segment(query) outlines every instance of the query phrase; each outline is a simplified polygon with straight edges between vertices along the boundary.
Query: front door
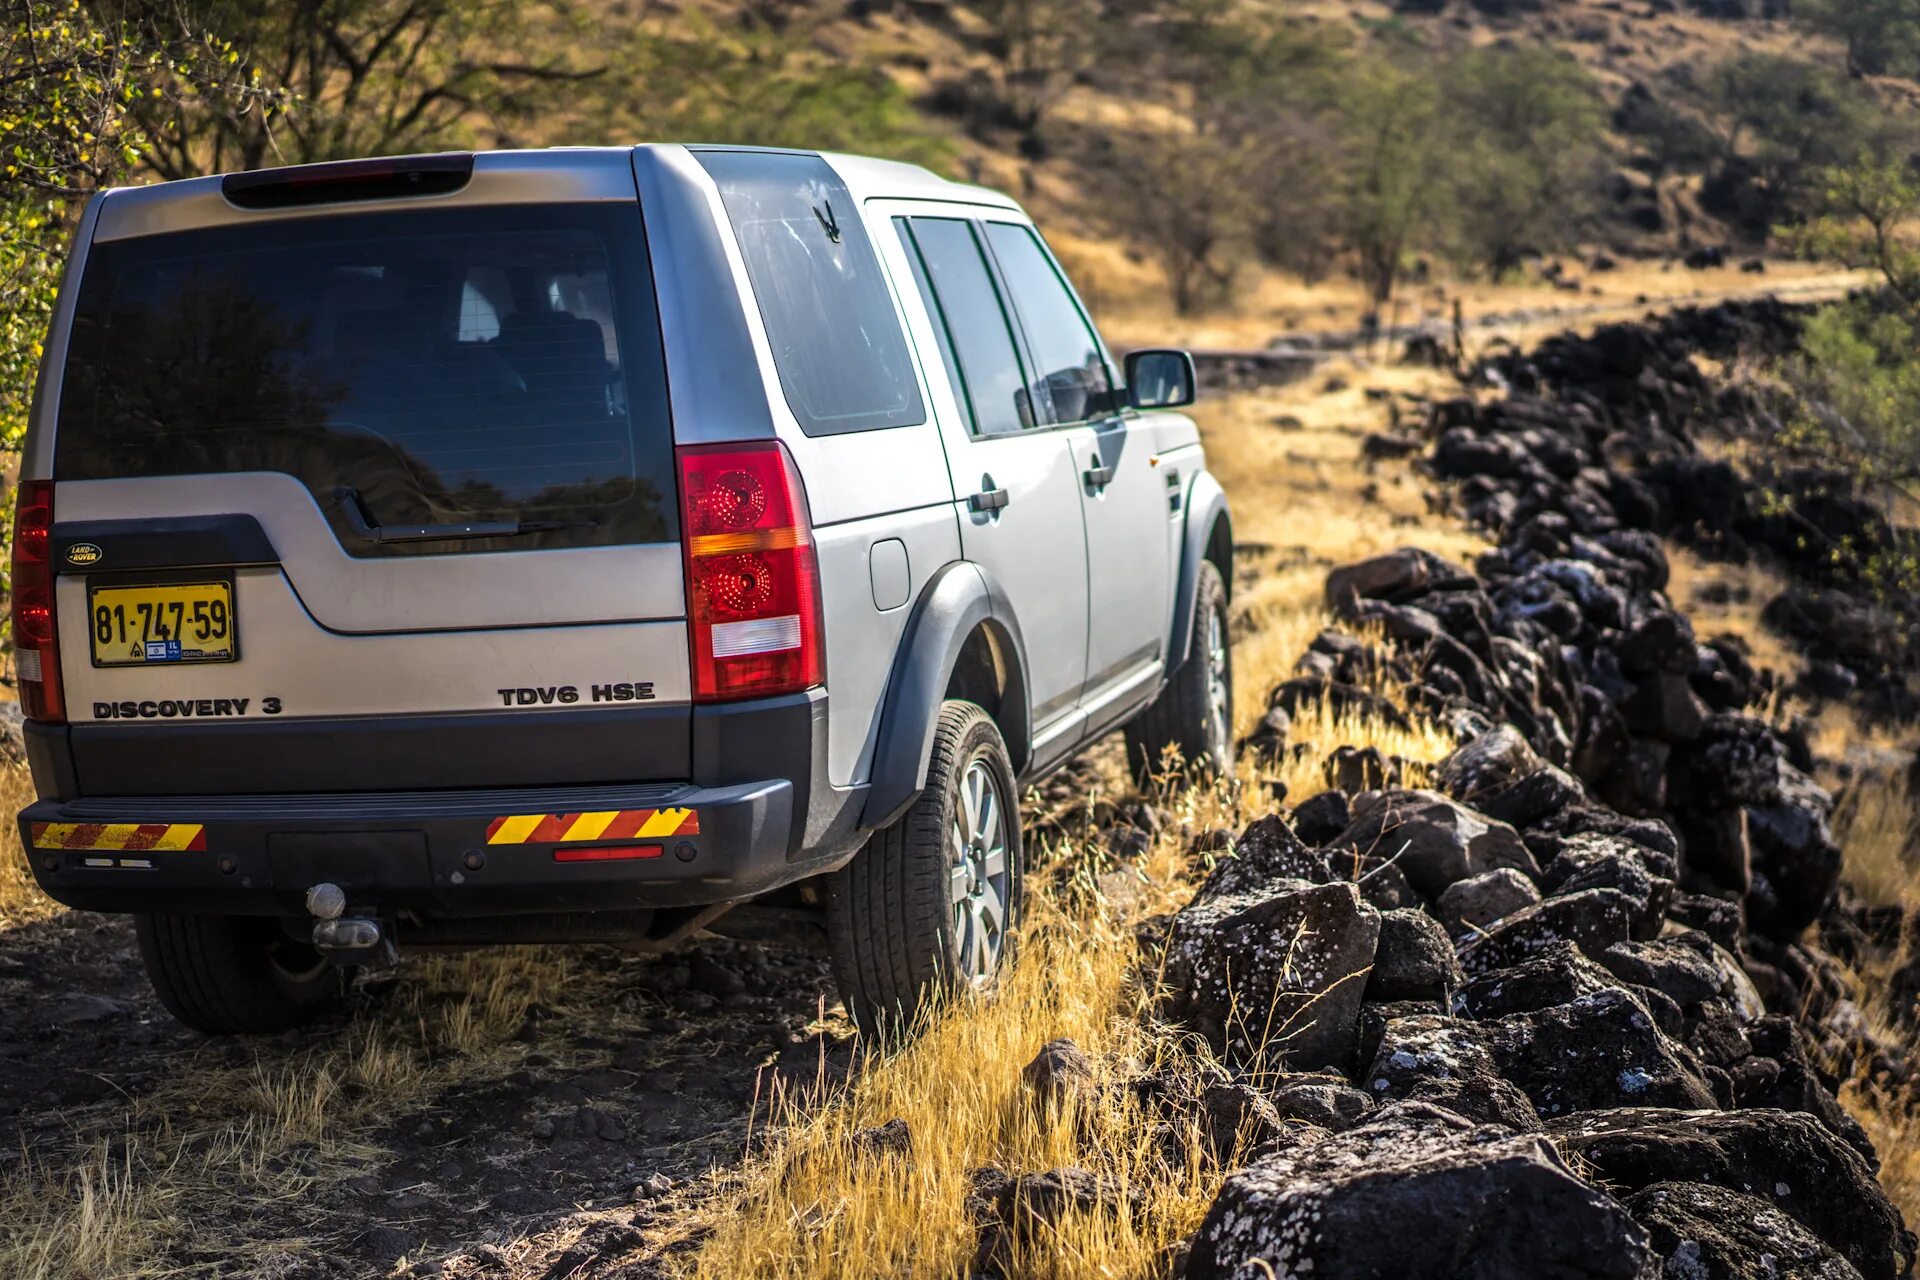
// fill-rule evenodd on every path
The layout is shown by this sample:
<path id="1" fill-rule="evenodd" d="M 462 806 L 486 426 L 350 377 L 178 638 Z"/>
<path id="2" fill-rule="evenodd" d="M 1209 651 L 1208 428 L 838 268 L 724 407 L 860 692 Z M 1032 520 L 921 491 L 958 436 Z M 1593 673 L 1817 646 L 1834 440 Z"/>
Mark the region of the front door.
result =
<path id="1" fill-rule="evenodd" d="M 1035 375 L 1032 386 L 1040 417 L 1056 426 L 1072 454 L 1087 546 L 1090 623 L 1087 635 L 1086 680 L 1081 702 L 1096 729 L 1133 705 L 1161 671 L 1170 615 L 1171 549 L 1167 488 L 1159 468 L 1152 430 L 1135 414 L 1123 415 L 1105 350 L 1080 304 L 1032 227 L 1023 223 L 988 221 L 983 224 L 988 244 L 1012 298 Z"/>

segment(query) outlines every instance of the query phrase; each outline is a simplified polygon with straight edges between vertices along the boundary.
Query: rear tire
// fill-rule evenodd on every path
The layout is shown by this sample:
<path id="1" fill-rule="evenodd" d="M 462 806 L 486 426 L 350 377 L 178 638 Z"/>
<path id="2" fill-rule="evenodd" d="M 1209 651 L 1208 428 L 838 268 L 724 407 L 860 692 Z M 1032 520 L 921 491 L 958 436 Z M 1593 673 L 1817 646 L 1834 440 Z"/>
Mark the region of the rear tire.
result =
<path id="1" fill-rule="evenodd" d="M 1020 913 L 1022 887 L 1021 844 L 1016 785 L 1004 742 L 992 719 L 976 704 L 951 700 L 942 705 L 923 793 L 894 824 L 874 832 L 849 864 L 827 879 L 828 929 L 834 969 L 846 1006 L 864 1035 L 886 1037 L 913 1029 L 934 1001 L 951 993 L 988 986 L 1006 961 Z"/>
<path id="2" fill-rule="evenodd" d="M 289 937 L 276 919 L 261 917 L 179 915 L 142 915 L 135 918 L 140 951 L 152 987 L 172 1015 L 183 1024 L 209 1035 L 266 1034 L 305 1025 L 340 1005 L 346 990 L 345 974 L 308 944 Z"/>
<path id="3" fill-rule="evenodd" d="M 1185 768 L 1202 772 L 1227 773 L 1233 765 L 1231 645 L 1225 586 L 1217 566 L 1204 559 L 1199 563 L 1190 648 L 1185 662 L 1173 674 L 1157 698 L 1124 728 L 1128 760 L 1137 783 L 1144 785 L 1167 772 L 1169 753 L 1176 753 Z"/>

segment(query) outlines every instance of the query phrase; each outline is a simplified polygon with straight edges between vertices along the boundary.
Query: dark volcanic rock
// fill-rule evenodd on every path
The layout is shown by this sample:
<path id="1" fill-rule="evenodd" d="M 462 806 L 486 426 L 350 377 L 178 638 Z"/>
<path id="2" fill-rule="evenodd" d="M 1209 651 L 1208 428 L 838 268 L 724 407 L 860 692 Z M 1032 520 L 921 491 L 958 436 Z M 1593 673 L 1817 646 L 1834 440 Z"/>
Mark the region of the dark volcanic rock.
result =
<path id="1" fill-rule="evenodd" d="M 1017 1252 L 1023 1244 L 1042 1237 L 1069 1214 L 1117 1214 L 1129 1196 L 1115 1179 L 1072 1166 L 1035 1174 L 1011 1175 L 995 1167 L 975 1171 L 966 1204 L 969 1217 L 977 1224 L 979 1235 L 973 1270 L 984 1276 L 1010 1275 Z"/>
<path id="2" fill-rule="evenodd" d="M 1549 946 L 1527 961 L 1477 976 L 1466 983 L 1455 1002 L 1457 1010 L 1481 1021 L 1551 1008 L 1603 991 L 1617 989 L 1620 984 L 1611 974 L 1568 941 Z"/>
<path id="3" fill-rule="evenodd" d="M 1439 895 L 1434 910 L 1444 927 L 1451 933 L 1457 935 L 1491 924 L 1514 912 L 1541 902 L 1540 892 L 1523 873 L 1511 868 L 1501 868 L 1455 882 Z"/>
<path id="4" fill-rule="evenodd" d="M 1239 1280 L 1262 1275 L 1320 1280 L 1460 1280 L 1641 1280 L 1651 1262 L 1646 1236 L 1618 1202 L 1574 1176 L 1549 1143 L 1491 1126 L 1476 1126 L 1439 1108 L 1404 1103 L 1345 1133 L 1270 1154 L 1228 1179 L 1194 1238 L 1186 1269 L 1187 1280 Z"/>
<path id="5" fill-rule="evenodd" d="M 1757 1276 L 1778 1280 L 1858 1280 L 1860 1274 L 1847 1260 L 1769 1201 L 1723 1187 L 1697 1183 L 1658 1182 L 1628 1197 L 1625 1204 L 1638 1223 L 1649 1231 L 1651 1245 L 1665 1276 L 1680 1280 L 1748 1280 Z"/>
<path id="6" fill-rule="evenodd" d="M 1236 1064 L 1284 1065 L 1297 1069 L 1344 1068 L 1353 1051 L 1358 1014 L 1379 934 L 1379 916 L 1348 882 L 1320 885 L 1283 881 L 1264 891 L 1197 901 L 1174 916 L 1167 942 L 1165 1012 L 1204 1037 L 1218 1054 Z"/>
<path id="7" fill-rule="evenodd" d="M 1431 916 L 1414 908 L 1384 911 L 1380 917 L 1380 931 L 1374 964 L 1365 989 L 1365 1000 L 1373 1002 L 1426 1000 L 1443 1006 L 1462 983 L 1462 974 L 1452 945 L 1443 927 Z"/>
<path id="8" fill-rule="evenodd" d="M 1269 1090 L 1268 1097 L 1282 1119 L 1313 1125 L 1332 1131 L 1344 1130 L 1359 1122 L 1373 1107 L 1372 1099 L 1365 1093 L 1348 1085 L 1344 1077 L 1330 1074 L 1306 1073 L 1279 1077 Z"/>
<path id="9" fill-rule="evenodd" d="M 1860 1157 L 1810 1116 L 1779 1111 L 1694 1112 L 1638 1108 L 1575 1116 L 1549 1125 L 1563 1147 L 1591 1167 L 1608 1186 L 1631 1192 L 1668 1182 L 1702 1182 L 1743 1192 L 1774 1205 L 1846 1258 L 1867 1280 L 1892 1280 L 1906 1274 L 1914 1258 L 1915 1242 Z"/>
<path id="10" fill-rule="evenodd" d="M 1392 1019 L 1386 1025 L 1363 1082 L 1378 1102 L 1417 1101 L 1437 1105 L 1476 1122 L 1499 1124 L 1518 1131 L 1538 1130 L 1541 1121 L 1527 1095 L 1497 1074 L 1486 1030 L 1478 1024 L 1430 1014 Z"/>
<path id="11" fill-rule="evenodd" d="M 1632 935 L 1635 912 L 1633 900 L 1613 889 L 1589 889 L 1544 900 L 1538 905 L 1509 915 L 1460 948 L 1462 968 L 1469 975 L 1485 973 L 1521 963 L 1562 942 L 1571 942 L 1588 955 L 1597 955 Z"/>
<path id="12" fill-rule="evenodd" d="M 1555 1117 L 1578 1111 L 1637 1105 L 1706 1109 L 1717 1104 L 1711 1087 L 1658 1028 L 1644 1005 L 1624 991 L 1606 990 L 1538 1011 L 1513 1014 L 1489 1024 L 1488 1044 L 1500 1075 L 1522 1088 L 1542 1116 Z"/>
<path id="13" fill-rule="evenodd" d="M 1332 844 L 1393 860 L 1416 890 L 1431 900 L 1456 881 L 1506 866 L 1532 877 L 1539 872 L 1533 858 L 1515 830 L 1431 791 L 1392 790 L 1365 794 L 1355 799 L 1351 822 Z"/>
<path id="14" fill-rule="evenodd" d="M 1255 891 L 1282 880 L 1299 880 L 1319 884 L 1334 879 L 1326 856 L 1308 847 L 1280 817 L 1269 815 L 1250 824 L 1234 843 L 1233 851 L 1220 859 L 1195 895 L 1196 901 Z"/>

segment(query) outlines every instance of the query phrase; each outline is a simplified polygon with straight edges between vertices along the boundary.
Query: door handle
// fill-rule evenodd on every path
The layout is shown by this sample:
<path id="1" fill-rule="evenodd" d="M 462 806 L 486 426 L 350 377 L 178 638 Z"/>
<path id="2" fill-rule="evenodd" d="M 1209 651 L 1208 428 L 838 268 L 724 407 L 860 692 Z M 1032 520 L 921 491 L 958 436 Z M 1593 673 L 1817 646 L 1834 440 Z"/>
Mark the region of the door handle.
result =
<path id="1" fill-rule="evenodd" d="M 1097 490 L 1103 489 L 1114 477 L 1115 472 L 1113 467 L 1108 465 L 1094 465 L 1083 472 L 1083 479 L 1090 488 Z"/>
<path id="2" fill-rule="evenodd" d="M 970 510 L 977 512 L 995 512 L 1008 505 L 1009 499 L 1008 491 L 1003 488 L 988 488 L 969 496 L 968 503 Z"/>

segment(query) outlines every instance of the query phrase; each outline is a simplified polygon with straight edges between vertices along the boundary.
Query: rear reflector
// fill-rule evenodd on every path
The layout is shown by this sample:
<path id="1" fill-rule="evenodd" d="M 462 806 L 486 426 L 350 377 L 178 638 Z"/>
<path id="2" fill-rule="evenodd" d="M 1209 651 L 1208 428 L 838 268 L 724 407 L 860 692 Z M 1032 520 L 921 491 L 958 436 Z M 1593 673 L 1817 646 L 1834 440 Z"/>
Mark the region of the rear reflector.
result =
<path id="1" fill-rule="evenodd" d="M 612 847 L 562 848 L 554 850 L 553 857 L 556 862 L 592 862 L 657 858 L 663 855 L 664 845 L 637 845 L 635 846 Z"/>

